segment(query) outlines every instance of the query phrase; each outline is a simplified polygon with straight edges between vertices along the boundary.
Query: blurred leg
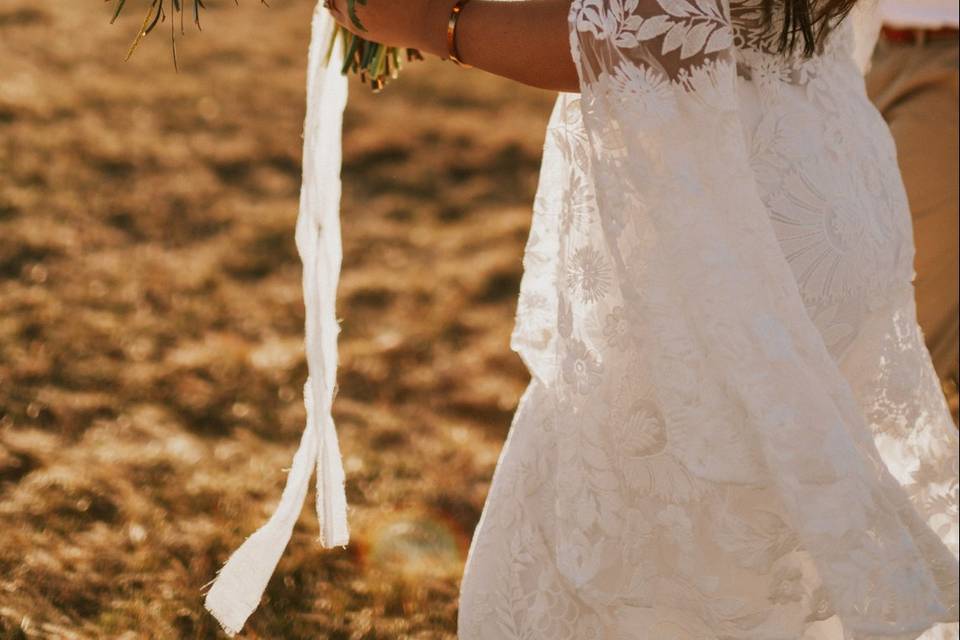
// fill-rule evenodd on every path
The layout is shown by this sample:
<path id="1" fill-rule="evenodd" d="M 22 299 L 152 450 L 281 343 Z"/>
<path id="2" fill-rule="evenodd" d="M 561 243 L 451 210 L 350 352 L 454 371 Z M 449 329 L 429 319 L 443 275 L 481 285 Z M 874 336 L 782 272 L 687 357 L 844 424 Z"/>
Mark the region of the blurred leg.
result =
<path id="1" fill-rule="evenodd" d="M 898 157 L 911 208 L 916 248 L 916 294 L 918 318 L 938 374 L 956 385 L 958 368 L 958 235 L 958 80 L 958 46 L 956 41 L 936 40 L 923 45 L 879 43 L 867 81 L 867 87 L 871 97 L 889 124 L 898 149 Z"/>

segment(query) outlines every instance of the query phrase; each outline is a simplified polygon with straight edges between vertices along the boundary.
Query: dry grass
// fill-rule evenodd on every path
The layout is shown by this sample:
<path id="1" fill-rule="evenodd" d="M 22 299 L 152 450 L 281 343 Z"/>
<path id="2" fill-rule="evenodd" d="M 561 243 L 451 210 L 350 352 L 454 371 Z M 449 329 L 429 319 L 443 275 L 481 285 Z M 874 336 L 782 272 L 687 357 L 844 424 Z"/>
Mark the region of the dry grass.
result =
<path id="1" fill-rule="evenodd" d="M 109 28 L 110 5 L 3 0 L 0 11 L 0 638 L 207 638 L 220 633 L 202 607 L 201 589 L 234 548 L 263 521 L 277 500 L 303 425 L 300 389 L 304 378 L 300 268 L 292 236 L 299 189 L 305 63 L 311 2 L 273 2 L 273 8 L 210 1 L 203 36 L 189 31 L 179 46 L 181 74 L 173 74 L 167 39 L 152 36 L 126 65 L 122 58 L 141 17 L 132 14 Z M 508 346 L 545 122 L 553 96 L 438 62 L 413 64 L 379 97 L 355 82 L 346 119 L 343 216 L 344 264 L 338 311 L 342 320 L 340 390 L 334 410 L 347 468 L 353 542 L 347 550 L 321 551 L 314 542 L 317 521 L 308 507 L 260 607 L 244 631 L 247 638 L 453 638 L 457 592 L 466 546 L 478 518 L 503 438 L 528 374 Z"/>

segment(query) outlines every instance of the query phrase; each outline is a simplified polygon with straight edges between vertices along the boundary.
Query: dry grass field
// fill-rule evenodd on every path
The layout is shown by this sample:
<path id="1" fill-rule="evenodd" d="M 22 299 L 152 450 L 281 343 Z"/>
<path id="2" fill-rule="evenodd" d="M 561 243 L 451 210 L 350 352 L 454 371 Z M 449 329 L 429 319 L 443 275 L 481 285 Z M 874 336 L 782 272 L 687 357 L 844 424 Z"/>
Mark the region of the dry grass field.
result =
<path id="1" fill-rule="evenodd" d="M 277 501 L 304 422 L 301 282 L 293 232 L 299 192 L 306 52 L 312 1 L 276 0 L 269 9 L 254 1 L 209 0 L 202 34 L 189 28 L 180 42 L 180 74 L 173 71 L 166 31 L 151 36 L 127 64 L 122 59 L 140 20 L 139 7 L 110 27 L 110 3 L 0 0 L 0 638 L 214 638 L 221 632 L 203 609 L 201 590 L 237 545 L 263 522 Z M 242 638 L 454 638 L 458 584 L 465 556 L 514 407 L 529 377 L 508 345 L 545 125 L 553 96 L 435 60 L 408 66 L 400 80 L 376 96 L 354 81 L 345 122 L 343 227 L 344 259 L 338 313 L 342 319 L 340 389 L 334 408 L 348 475 L 352 544 L 345 550 L 320 550 L 311 497 L 259 610 L 250 619 Z"/>

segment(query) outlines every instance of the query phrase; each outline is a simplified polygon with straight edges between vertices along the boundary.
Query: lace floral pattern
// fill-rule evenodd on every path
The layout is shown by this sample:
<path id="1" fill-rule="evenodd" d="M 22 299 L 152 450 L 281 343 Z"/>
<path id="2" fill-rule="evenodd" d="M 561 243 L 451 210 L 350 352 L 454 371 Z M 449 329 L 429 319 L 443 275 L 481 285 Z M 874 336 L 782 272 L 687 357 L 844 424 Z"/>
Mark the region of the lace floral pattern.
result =
<path id="1" fill-rule="evenodd" d="M 823 640 L 957 636 L 957 438 L 917 326 L 911 285 L 913 250 L 909 214 L 888 130 L 868 101 L 852 53 L 852 26 L 844 23 L 811 59 L 775 56 L 757 22 L 757 0 L 574 0 L 569 15 L 572 53 L 581 77 L 580 94 L 560 94 L 549 122 L 512 343 L 533 378 L 518 407 L 471 547 L 461 589 L 459 638 Z"/>

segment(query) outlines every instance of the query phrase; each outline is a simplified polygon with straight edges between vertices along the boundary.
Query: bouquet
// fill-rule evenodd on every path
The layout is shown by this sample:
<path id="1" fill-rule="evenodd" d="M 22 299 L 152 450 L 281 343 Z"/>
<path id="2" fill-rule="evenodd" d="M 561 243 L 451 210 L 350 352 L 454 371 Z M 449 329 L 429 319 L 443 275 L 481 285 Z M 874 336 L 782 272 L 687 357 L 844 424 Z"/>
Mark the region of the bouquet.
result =
<path id="1" fill-rule="evenodd" d="M 369 81 L 374 92 L 380 91 L 388 79 L 397 77 L 401 64 L 402 56 L 407 61 L 422 60 L 422 54 L 416 49 L 406 48 L 403 56 L 400 49 L 369 41 L 355 35 L 339 25 L 334 25 L 334 36 L 331 40 L 331 48 L 327 52 L 325 60 L 329 62 L 333 48 L 339 40 L 344 50 L 342 73 L 352 72 L 358 74 L 363 82 Z M 365 0 L 348 0 L 350 17 L 359 26 L 354 11 L 354 4 L 358 1 L 365 2 Z"/>
<path id="2" fill-rule="evenodd" d="M 396 78 L 403 61 L 423 60 L 421 53 L 417 49 L 391 47 L 370 41 L 356 35 L 339 25 L 335 25 L 330 47 L 325 56 L 328 63 L 333 49 L 339 42 L 343 49 L 343 66 L 341 70 L 344 74 L 351 72 L 358 75 L 363 83 L 369 82 L 374 91 L 380 91 L 390 78 Z M 186 3 L 191 0 L 146 0 L 149 4 L 142 24 L 128 50 L 126 59 L 130 58 L 142 40 L 170 15 L 171 47 L 174 67 L 178 68 L 176 45 L 177 23 L 174 16 L 179 16 L 179 33 L 184 34 L 184 16 L 187 11 Z M 365 4 L 367 0 L 347 0 L 349 18 L 358 29 L 365 30 L 355 13 L 357 3 Z M 200 13 L 205 7 L 203 0 L 192 0 L 192 21 L 200 31 Z M 104 0 L 116 2 L 111 24 L 119 17 L 127 4 L 127 0 Z M 266 0 L 260 0 L 262 4 L 267 5 Z"/>

